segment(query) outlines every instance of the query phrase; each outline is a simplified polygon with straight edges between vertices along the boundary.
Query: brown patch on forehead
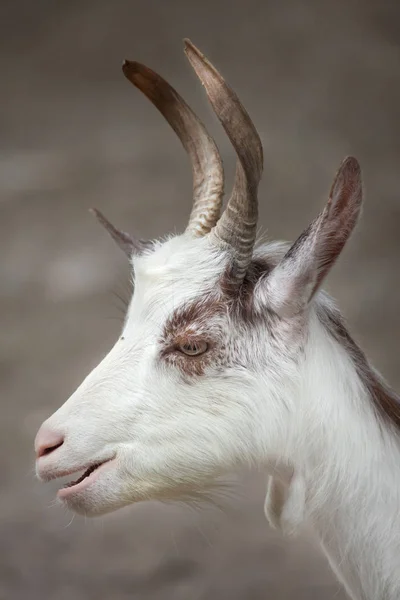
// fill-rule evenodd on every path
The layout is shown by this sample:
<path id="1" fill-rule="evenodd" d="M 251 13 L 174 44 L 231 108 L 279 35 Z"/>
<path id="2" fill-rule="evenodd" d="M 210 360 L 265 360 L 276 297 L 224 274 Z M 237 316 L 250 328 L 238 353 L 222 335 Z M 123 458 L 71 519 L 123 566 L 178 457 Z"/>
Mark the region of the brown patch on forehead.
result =
<path id="1" fill-rule="evenodd" d="M 246 324 L 252 321 L 255 316 L 253 307 L 254 291 L 256 285 L 262 277 L 267 276 L 273 267 L 264 259 L 258 259 L 251 262 L 245 277 L 240 287 L 234 284 L 233 265 L 229 264 L 221 276 L 214 294 L 208 294 L 176 310 L 165 325 L 163 338 L 174 336 L 182 332 L 186 335 L 192 332 L 193 328 L 206 332 L 212 321 L 217 315 L 228 314 L 233 318 Z"/>
<path id="2" fill-rule="evenodd" d="M 370 365 L 364 353 L 351 337 L 339 312 L 325 306 L 320 312 L 320 319 L 334 339 L 343 346 L 352 359 L 358 375 L 369 393 L 376 409 L 379 415 L 399 429 L 400 429 L 400 399 L 394 391 L 387 387 L 380 377 Z"/>
<path id="3" fill-rule="evenodd" d="M 171 335 L 175 335 L 179 332 L 193 330 L 194 324 L 198 328 L 204 329 L 213 317 L 224 312 L 226 307 L 219 296 L 208 295 L 195 300 L 177 309 L 168 320 L 165 325 L 164 332 L 164 337 Z"/>
<path id="4" fill-rule="evenodd" d="M 276 347 L 277 351 L 286 351 L 289 343 L 292 357 L 296 354 L 295 350 L 301 351 L 304 344 L 304 319 L 301 314 L 297 319 L 284 320 L 266 308 L 261 312 L 254 309 L 254 293 L 256 285 L 269 274 L 279 261 L 279 256 L 253 259 L 240 287 L 234 284 L 233 265 L 229 264 L 223 272 L 214 292 L 203 296 L 177 309 L 166 322 L 161 338 L 162 349 L 161 356 L 166 362 L 178 366 L 183 374 L 187 376 L 203 374 L 208 366 L 215 368 L 234 364 L 251 365 L 255 349 L 251 341 L 251 331 L 262 326 L 266 340 Z M 195 343 L 199 341 L 209 343 L 209 350 L 201 356 L 189 357 L 180 353 L 178 349 L 180 344 Z M 236 332 L 245 328 L 250 332 L 249 341 L 240 343 L 236 336 Z M 262 360 L 262 355 L 257 358 Z"/>

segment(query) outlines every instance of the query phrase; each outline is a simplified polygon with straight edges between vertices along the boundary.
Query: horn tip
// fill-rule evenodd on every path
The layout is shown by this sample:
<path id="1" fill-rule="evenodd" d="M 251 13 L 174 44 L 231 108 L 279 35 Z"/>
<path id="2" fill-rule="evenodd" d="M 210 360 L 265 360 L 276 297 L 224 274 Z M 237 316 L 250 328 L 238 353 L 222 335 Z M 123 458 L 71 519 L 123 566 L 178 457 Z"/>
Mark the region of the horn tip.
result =
<path id="1" fill-rule="evenodd" d="M 193 54 L 198 56 L 202 59 L 203 55 L 200 51 L 192 42 L 189 38 L 184 38 L 183 42 L 184 44 L 184 51 L 186 55 L 187 55 L 189 59 Z"/>
<path id="2" fill-rule="evenodd" d="M 136 61 L 133 61 L 125 59 L 122 63 L 122 70 L 124 74 L 128 77 L 138 72 L 142 69 L 143 69 L 143 65 L 142 65 Z"/>
<path id="3" fill-rule="evenodd" d="M 207 58 L 189 39 L 185 38 L 184 41 L 184 51 L 187 58 L 192 67 L 195 71 L 201 82 L 204 86 L 204 78 L 206 73 L 211 73 L 215 76 L 221 77 L 215 68 Z"/>
<path id="4" fill-rule="evenodd" d="M 124 59 L 122 63 L 122 70 L 125 76 L 129 76 L 128 75 L 131 71 L 134 64 L 132 61 L 125 59 Z"/>
<path id="5" fill-rule="evenodd" d="M 122 70 L 126 78 L 137 87 L 142 88 L 139 84 L 142 79 L 151 79 L 157 75 L 144 65 L 136 61 L 124 60 L 122 64 Z"/>

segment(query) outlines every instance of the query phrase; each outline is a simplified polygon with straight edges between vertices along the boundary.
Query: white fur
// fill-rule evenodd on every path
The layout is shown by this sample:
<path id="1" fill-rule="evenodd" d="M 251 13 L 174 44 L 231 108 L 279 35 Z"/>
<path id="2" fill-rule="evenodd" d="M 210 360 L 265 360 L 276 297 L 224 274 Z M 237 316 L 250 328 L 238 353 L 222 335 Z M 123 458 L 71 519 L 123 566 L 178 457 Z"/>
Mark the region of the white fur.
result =
<path id="1" fill-rule="evenodd" d="M 43 426 L 65 435 L 64 445 L 38 460 L 38 474 L 45 479 L 115 455 L 115 463 L 86 490 L 67 502 L 71 509 L 86 514 L 101 514 L 139 500 L 188 496 L 209 484 L 216 477 L 240 465 L 259 464 L 271 477 L 265 511 L 272 524 L 292 533 L 305 519 L 312 525 L 334 569 L 354 600 L 397 600 L 400 596 L 400 456 L 399 435 L 378 421 L 369 398 L 349 356 L 328 333 L 318 319 L 313 305 L 329 302 L 324 295 L 318 294 L 300 322 L 296 316 L 280 322 L 274 336 L 270 336 L 273 325 L 262 320 L 252 325 L 234 323 L 228 311 L 209 322 L 227 348 L 233 349 L 232 360 L 221 370 L 208 366 L 205 374 L 186 383 L 177 368 L 160 359 L 160 340 L 166 322 L 176 309 L 217 288 L 228 256 L 212 247 L 207 237 L 195 240 L 186 234 L 161 243 L 153 253 L 134 259 L 135 289 L 121 337 L 106 358 L 101 362 L 61 408 Z M 282 256 L 283 247 L 268 244 L 256 253 L 270 258 Z M 259 309 L 268 312 L 268 299 L 259 292 Z"/>

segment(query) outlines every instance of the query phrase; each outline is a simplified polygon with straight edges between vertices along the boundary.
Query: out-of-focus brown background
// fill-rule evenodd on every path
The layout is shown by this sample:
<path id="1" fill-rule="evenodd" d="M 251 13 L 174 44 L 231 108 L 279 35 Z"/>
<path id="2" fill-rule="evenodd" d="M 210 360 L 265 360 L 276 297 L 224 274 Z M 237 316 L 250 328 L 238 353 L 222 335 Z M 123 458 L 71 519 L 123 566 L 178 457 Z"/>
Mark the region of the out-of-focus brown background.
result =
<path id="1" fill-rule="evenodd" d="M 183 228 L 190 209 L 192 176 L 183 149 L 155 109 L 121 75 L 122 58 L 139 60 L 159 71 L 177 87 L 214 130 L 222 151 L 228 175 L 232 175 L 235 155 L 208 107 L 201 88 L 182 54 L 182 37 L 189 36 L 221 70 L 240 95 L 258 127 L 265 147 L 266 167 L 261 193 L 261 224 L 272 237 L 293 239 L 320 209 L 340 160 L 349 152 L 359 157 L 364 170 L 366 201 L 363 221 L 328 282 L 360 342 L 393 385 L 400 387 L 398 351 L 399 314 L 400 182 L 400 5 L 397 1 L 363 0 L 246 0 L 137 0 L 86 0 L 2 1 L 0 9 L 1 114 L 0 119 L 0 369 L 1 406 L 0 437 L 0 600 L 130 600 L 259 600 L 341 599 L 345 598 L 313 540 L 306 534 L 292 541 L 270 531 L 263 516 L 264 475 L 238 475 L 227 513 L 153 504 L 137 505 L 99 520 L 74 519 L 52 503 L 57 485 L 42 486 L 34 480 L 32 441 L 40 422 L 62 403 L 109 348 L 120 330 L 119 312 L 113 291 L 127 295 L 128 270 L 122 255 L 87 213 L 89 206 L 98 206 L 118 225 L 149 238 Z"/>

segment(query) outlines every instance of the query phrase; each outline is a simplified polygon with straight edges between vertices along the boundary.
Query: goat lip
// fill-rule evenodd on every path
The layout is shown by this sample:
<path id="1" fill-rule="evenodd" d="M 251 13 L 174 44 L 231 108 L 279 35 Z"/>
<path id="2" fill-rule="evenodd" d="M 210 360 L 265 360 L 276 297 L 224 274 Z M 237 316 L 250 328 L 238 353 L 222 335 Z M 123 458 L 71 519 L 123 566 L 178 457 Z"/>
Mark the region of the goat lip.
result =
<path id="1" fill-rule="evenodd" d="M 38 478 L 44 482 L 49 482 L 53 480 L 72 475 L 76 473 L 81 472 L 89 467 L 79 467 L 71 469 L 54 470 L 44 467 L 41 464 L 36 470 Z"/>
<path id="2" fill-rule="evenodd" d="M 81 491 L 94 482 L 97 478 L 102 470 L 108 465 L 114 461 L 114 459 L 110 459 L 105 461 L 94 464 L 86 469 L 82 475 L 76 482 L 72 482 L 68 484 L 62 488 L 58 490 L 57 495 L 59 499 L 64 499 L 71 495 Z"/>

